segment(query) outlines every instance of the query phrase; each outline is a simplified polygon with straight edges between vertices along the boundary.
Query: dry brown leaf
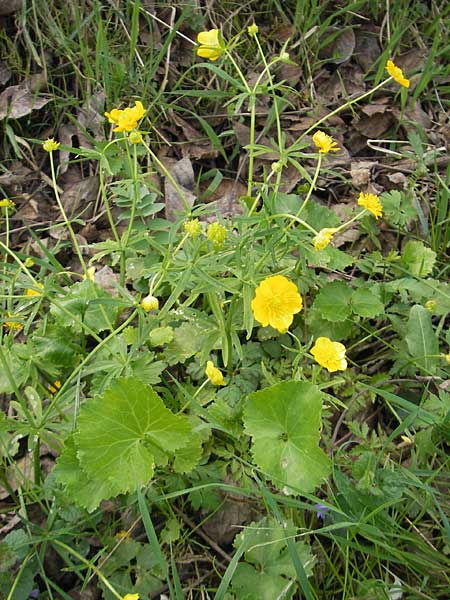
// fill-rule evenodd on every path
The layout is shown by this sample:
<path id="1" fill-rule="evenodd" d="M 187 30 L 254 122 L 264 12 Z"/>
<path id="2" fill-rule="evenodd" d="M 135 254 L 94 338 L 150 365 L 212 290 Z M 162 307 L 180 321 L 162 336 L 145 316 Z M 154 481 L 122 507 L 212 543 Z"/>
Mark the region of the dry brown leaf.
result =
<path id="1" fill-rule="evenodd" d="M 355 161 L 351 163 L 350 170 L 351 175 L 352 183 L 358 190 L 368 185 L 371 180 L 371 172 L 374 166 L 379 163 L 372 161 Z"/>
<path id="2" fill-rule="evenodd" d="M 0 15 L 7 15 L 12 14 L 17 11 L 23 6 L 24 0 L 0 0 Z"/>
<path id="3" fill-rule="evenodd" d="M 353 122 L 354 128 L 362 135 L 368 138 L 379 138 L 392 126 L 395 121 L 395 119 L 391 111 L 382 113 L 378 112 L 369 117 L 369 116 L 356 117 Z"/>
<path id="4" fill-rule="evenodd" d="M 105 91 L 98 85 L 94 90 L 92 95 L 86 100 L 77 113 L 77 120 L 81 127 L 93 134 L 94 139 L 99 141 L 104 139 L 104 132 L 105 118 L 104 114 L 105 102 Z M 89 148 L 92 146 L 88 139 L 80 132 L 81 136 L 80 142 L 84 146 Z"/>
<path id="5" fill-rule="evenodd" d="M 105 265 L 100 269 L 95 271 L 94 276 L 94 280 L 100 287 L 113 296 L 118 296 L 119 281 L 119 277 L 109 266 Z"/>
<path id="6" fill-rule="evenodd" d="M 175 180 L 184 196 L 184 199 L 191 208 L 196 200 L 196 196 L 193 192 L 194 188 L 194 173 L 191 161 L 186 157 L 176 162 L 171 166 L 167 166 L 168 159 L 163 160 L 172 176 Z M 167 219 L 173 221 L 177 217 L 176 212 L 185 212 L 185 204 L 170 180 L 166 177 L 164 182 L 165 200 L 165 214 Z"/>
<path id="7" fill-rule="evenodd" d="M 243 213 L 243 209 L 239 199 L 240 197 L 246 195 L 247 189 L 241 182 L 230 179 L 224 178 L 214 192 L 208 197 L 207 202 L 216 202 L 217 210 L 224 217 L 239 215 Z"/>
<path id="8" fill-rule="evenodd" d="M 0 95 L 0 120 L 5 118 L 16 119 L 20 118 L 29 114 L 34 110 L 38 110 L 48 103 L 53 98 L 50 96 L 39 95 L 37 90 L 41 87 L 44 82 L 42 74 L 39 74 L 17 85 L 11 86 L 4 90 Z"/>
<path id="9" fill-rule="evenodd" d="M 6 63 L 4 61 L 0 61 L 0 85 L 5 85 L 8 81 L 10 78 L 12 74 Z"/>
<path id="10" fill-rule="evenodd" d="M 342 64 L 350 59 L 355 49 L 355 34 L 352 28 L 348 28 L 340 31 L 336 28 L 328 28 L 323 35 L 327 37 L 334 36 L 331 42 L 322 47 L 319 52 L 319 58 L 335 64 Z"/>
<path id="11" fill-rule="evenodd" d="M 98 177 L 94 176 L 83 177 L 78 167 L 73 166 L 65 173 L 64 178 L 59 181 L 62 188 L 61 201 L 68 217 L 71 218 L 78 216 L 84 219 L 88 219 L 92 217 L 99 186 Z"/>
<path id="12" fill-rule="evenodd" d="M 381 53 L 380 47 L 378 41 L 378 34 L 379 33 L 365 30 L 357 29 L 355 33 L 355 44 L 354 57 L 356 61 L 366 73 L 372 70 Z"/>

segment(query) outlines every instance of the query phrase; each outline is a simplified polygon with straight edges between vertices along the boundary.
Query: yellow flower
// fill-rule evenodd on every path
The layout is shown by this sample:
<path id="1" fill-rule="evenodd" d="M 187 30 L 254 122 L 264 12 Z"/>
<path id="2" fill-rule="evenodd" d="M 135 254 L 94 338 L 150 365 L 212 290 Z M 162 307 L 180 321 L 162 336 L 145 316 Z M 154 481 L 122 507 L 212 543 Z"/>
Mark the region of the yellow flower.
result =
<path id="1" fill-rule="evenodd" d="M 122 600 L 139 600 L 139 594 L 135 593 L 137 594 L 126 594 L 123 598 Z"/>
<path id="2" fill-rule="evenodd" d="M 326 368 L 330 372 L 341 370 L 345 370 L 347 367 L 347 362 L 345 356 L 346 349 L 344 345 L 338 342 L 334 342 L 326 337 L 318 337 L 311 351 L 311 353 L 318 364 Z"/>
<path id="3" fill-rule="evenodd" d="M 410 80 L 404 77 L 402 69 L 398 67 L 390 60 L 388 60 L 386 65 L 386 69 L 393 79 L 401 85 L 407 88 L 411 87 L 410 86 Z"/>
<path id="4" fill-rule="evenodd" d="M 283 333 L 287 331 L 293 320 L 293 315 L 301 311 L 303 304 L 302 299 L 295 284 L 282 275 L 275 275 L 265 279 L 260 283 L 255 292 L 255 296 L 251 302 L 251 306 L 255 319 L 265 327 L 269 325 Z"/>
<path id="5" fill-rule="evenodd" d="M 254 36 L 258 33 L 259 29 L 257 25 L 254 23 L 246 28 L 249 36 L 253 37 Z"/>
<path id="6" fill-rule="evenodd" d="M 145 312 L 148 312 L 152 310 L 157 310 L 159 307 L 159 302 L 157 298 L 150 294 L 145 297 L 142 300 L 140 304 L 142 308 L 143 308 Z"/>
<path id="7" fill-rule="evenodd" d="M 29 257 L 27 257 L 24 262 L 25 267 L 30 267 L 34 266 L 35 262 L 34 262 L 33 258 Z"/>
<path id="8" fill-rule="evenodd" d="M 92 266 L 87 269 L 85 274 L 83 274 L 82 279 L 85 280 L 89 280 L 95 282 L 95 275 L 96 267 L 94 266 Z"/>
<path id="9" fill-rule="evenodd" d="M 28 297 L 32 297 L 41 296 L 42 294 L 41 289 L 42 291 L 43 285 L 39 283 L 37 284 L 36 284 L 39 289 L 39 290 L 31 288 L 27 288 L 25 294 Z"/>
<path id="10" fill-rule="evenodd" d="M 202 226 L 198 219 L 192 219 L 187 221 L 186 221 L 183 226 L 185 231 L 192 237 L 195 238 L 202 232 Z"/>
<path id="11" fill-rule="evenodd" d="M 213 385 L 217 386 L 221 386 L 226 385 L 222 374 L 220 370 L 214 366 L 213 361 L 207 361 L 205 372 L 206 375 Z"/>
<path id="12" fill-rule="evenodd" d="M 57 380 L 52 383 L 54 384 L 48 384 L 47 387 L 49 391 L 53 394 L 56 394 L 57 392 L 61 387 L 61 382 L 58 380 Z"/>
<path id="13" fill-rule="evenodd" d="M 54 138 L 48 138 L 47 140 L 43 142 L 43 149 L 48 152 L 52 152 L 58 149 L 60 145 L 60 143 L 55 141 Z"/>
<path id="14" fill-rule="evenodd" d="M 128 107 L 124 109 L 113 109 L 109 112 L 104 113 L 110 123 L 117 125 L 113 130 L 115 132 L 131 131 L 137 127 L 139 121 L 144 115 L 146 111 L 140 101 L 135 101 L 135 107 Z"/>
<path id="15" fill-rule="evenodd" d="M 217 60 L 224 52 L 225 48 L 218 29 L 213 29 L 208 31 L 200 32 L 197 37 L 197 41 L 200 46 L 197 50 L 197 55 L 203 58 L 206 58 L 212 61 Z"/>
<path id="16" fill-rule="evenodd" d="M 357 204 L 363 207 L 374 215 L 376 219 L 382 216 L 383 207 L 377 195 L 369 193 L 365 193 L 361 192 L 358 199 Z"/>
<path id="17" fill-rule="evenodd" d="M 11 321 L 4 321 L 3 326 L 11 331 L 19 331 L 23 329 L 23 324 L 18 321 L 16 316 L 12 313 L 8 312 L 6 317 L 14 319 Z"/>
<path id="18" fill-rule="evenodd" d="M 450 352 L 445 355 L 442 355 L 444 359 L 445 359 L 448 364 L 450 364 Z"/>
<path id="19" fill-rule="evenodd" d="M 207 237 L 213 244 L 216 248 L 220 248 L 226 238 L 227 234 L 227 230 L 224 226 L 217 222 L 209 224 L 207 231 Z"/>
<path id="20" fill-rule="evenodd" d="M 337 152 L 341 149 L 337 145 L 333 138 L 322 131 L 318 130 L 313 136 L 313 141 L 320 153 L 326 154 L 330 152 Z"/>
<path id="21" fill-rule="evenodd" d="M 337 228 L 322 228 L 318 233 L 313 239 L 313 242 L 315 250 L 322 250 L 328 246 L 333 236 L 338 230 Z"/>
<path id="22" fill-rule="evenodd" d="M 5 199 L 0 200 L 0 208 L 6 208 L 11 209 L 15 207 L 15 203 L 12 201 L 8 199 L 4 198 Z"/>

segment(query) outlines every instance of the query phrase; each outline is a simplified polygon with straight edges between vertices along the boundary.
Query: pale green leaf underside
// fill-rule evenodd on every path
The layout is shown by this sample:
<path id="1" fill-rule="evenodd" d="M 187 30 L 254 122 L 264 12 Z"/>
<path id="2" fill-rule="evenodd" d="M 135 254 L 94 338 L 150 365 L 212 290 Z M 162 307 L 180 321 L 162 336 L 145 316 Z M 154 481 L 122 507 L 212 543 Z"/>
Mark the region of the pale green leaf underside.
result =
<path id="1" fill-rule="evenodd" d="M 289 381 L 280 383 L 250 395 L 244 414 L 245 431 L 253 437 L 252 453 L 256 463 L 272 480 L 279 487 L 291 487 L 305 493 L 311 492 L 330 471 L 329 459 L 318 446 L 320 435 L 322 395 L 319 389 L 314 385 L 306 382 Z"/>
<path id="2" fill-rule="evenodd" d="M 414 305 L 410 311 L 406 333 L 406 341 L 409 353 L 414 357 L 417 365 L 422 368 L 428 373 L 433 373 L 439 360 L 439 345 L 432 323 L 431 313 L 427 309 L 420 305 Z"/>

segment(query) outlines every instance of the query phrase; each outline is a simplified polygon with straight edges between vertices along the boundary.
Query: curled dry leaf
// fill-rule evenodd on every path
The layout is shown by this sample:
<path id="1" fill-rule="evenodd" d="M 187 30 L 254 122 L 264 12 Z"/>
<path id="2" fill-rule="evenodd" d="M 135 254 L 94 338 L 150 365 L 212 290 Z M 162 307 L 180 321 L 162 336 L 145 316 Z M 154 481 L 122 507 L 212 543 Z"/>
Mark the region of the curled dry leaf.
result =
<path id="1" fill-rule="evenodd" d="M 342 30 L 335 28 L 330 28 L 325 31 L 324 37 L 325 45 L 319 50 L 319 58 L 335 64 L 341 64 L 349 60 L 353 54 L 355 47 L 355 34 L 352 28 L 349 28 Z"/>
<path id="2" fill-rule="evenodd" d="M 42 74 L 39 74 L 17 85 L 11 86 L 4 90 L 0 95 L 0 120 L 5 118 L 16 119 L 20 118 L 29 114 L 34 110 L 38 110 L 48 103 L 52 98 L 49 96 L 38 95 L 37 91 L 44 83 Z"/>

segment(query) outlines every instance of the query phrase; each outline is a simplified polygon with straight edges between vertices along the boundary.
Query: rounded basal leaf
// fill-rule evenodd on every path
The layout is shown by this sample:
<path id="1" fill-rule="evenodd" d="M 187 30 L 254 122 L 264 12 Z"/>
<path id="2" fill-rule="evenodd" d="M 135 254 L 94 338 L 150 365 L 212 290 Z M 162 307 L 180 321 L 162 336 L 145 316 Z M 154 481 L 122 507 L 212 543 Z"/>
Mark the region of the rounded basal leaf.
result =
<path id="1" fill-rule="evenodd" d="M 376 294 L 375 294 L 368 288 L 361 287 L 354 291 L 351 298 L 351 302 L 353 310 L 356 314 L 366 318 L 373 318 L 384 313 L 384 306 Z"/>
<path id="2" fill-rule="evenodd" d="M 327 456 L 318 446 L 320 436 L 322 397 L 320 390 L 314 385 L 307 382 L 288 381 L 280 383 L 250 395 L 244 413 L 244 421 L 246 432 L 253 437 L 252 452 L 257 466 L 265 472 L 277 486 L 287 491 L 308 493 L 313 491 L 328 474 L 330 469 L 330 462 Z"/>
<path id="3" fill-rule="evenodd" d="M 341 321 L 345 321 L 351 312 L 350 299 L 352 295 L 352 290 L 347 284 L 339 280 L 335 280 L 325 285 L 321 290 L 314 301 L 313 308 L 318 311 L 322 318 L 334 322 Z"/>
<path id="4" fill-rule="evenodd" d="M 110 496 L 133 491 L 147 483 L 153 474 L 155 464 L 165 464 L 168 455 L 189 444 L 191 433 L 191 427 L 186 417 L 175 415 L 167 409 L 158 395 L 151 389 L 136 379 L 119 379 L 101 396 L 88 401 L 81 410 L 78 422 L 78 431 L 74 437 L 81 468 L 94 480 L 108 481 Z"/>

